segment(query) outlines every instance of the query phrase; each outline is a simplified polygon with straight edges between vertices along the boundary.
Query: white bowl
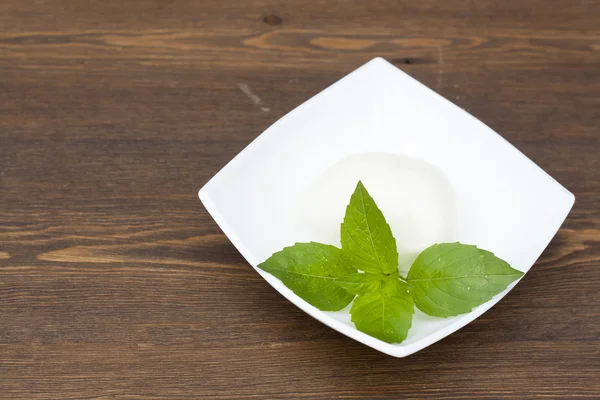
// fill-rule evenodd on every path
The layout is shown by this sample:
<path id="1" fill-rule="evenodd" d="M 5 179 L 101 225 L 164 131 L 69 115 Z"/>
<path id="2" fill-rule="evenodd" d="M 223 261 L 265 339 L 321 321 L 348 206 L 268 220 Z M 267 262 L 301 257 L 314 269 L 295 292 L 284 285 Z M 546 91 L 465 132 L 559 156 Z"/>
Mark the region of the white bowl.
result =
<path id="1" fill-rule="evenodd" d="M 339 227 L 348 201 L 357 181 L 361 179 L 384 213 L 398 242 L 401 270 L 406 270 L 417 253 L 435 242 L 458 241 L 489 250 L 523 272 L 528 271 L 556 233 L 574 203 L 574 196 L 504 139 L 480 121 L 381 58 L 376 58 L 296 108 L 271 126 L 214 176 L 198 193 L 202 203 L 234 245 L 263 278 L 291 302 L 319 321 L 360 342 L 392 356 L 403 357 L 422 349 L 463 327 L 496 304 L 514 285 L 470 313 L 446 319 L 429 317 L 417 311 L 407 339 L 399 344 L 388 344 L 356 330 L 346 312 L 323 312 L 306 303 L 274 277 L 256 268 L 258 264 L 285 246 L 304 241 L 319 241 L 339 246 Z"/>

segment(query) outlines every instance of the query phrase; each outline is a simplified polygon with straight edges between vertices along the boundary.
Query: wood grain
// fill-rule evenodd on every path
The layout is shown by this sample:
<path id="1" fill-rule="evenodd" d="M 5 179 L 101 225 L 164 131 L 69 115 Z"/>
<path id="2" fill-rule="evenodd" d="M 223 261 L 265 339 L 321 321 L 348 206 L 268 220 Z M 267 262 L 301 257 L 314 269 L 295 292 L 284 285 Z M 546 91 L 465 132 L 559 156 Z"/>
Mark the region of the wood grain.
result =
<path id="1" fill-rule="evenodd" d="M 0 10 L 0 399 L 244 399 L 248 398 L 459 399 L 600 399 L 600 3 L 587 0 L 551 3 L 540 0 L 502 1 L 338 1 L 94 0 L 6 0 Z M 247 264 L 197 201 L 196 190 L 270 124 L 301 103 L 374 56 L 383 56 L 491 126 L 575 194 L 577 201 L 567 221 L 526 278 L 496 307 L 457 333 L 405 360 L 388 357 L 346 338 L 306 316 L 269 287 Z"/>

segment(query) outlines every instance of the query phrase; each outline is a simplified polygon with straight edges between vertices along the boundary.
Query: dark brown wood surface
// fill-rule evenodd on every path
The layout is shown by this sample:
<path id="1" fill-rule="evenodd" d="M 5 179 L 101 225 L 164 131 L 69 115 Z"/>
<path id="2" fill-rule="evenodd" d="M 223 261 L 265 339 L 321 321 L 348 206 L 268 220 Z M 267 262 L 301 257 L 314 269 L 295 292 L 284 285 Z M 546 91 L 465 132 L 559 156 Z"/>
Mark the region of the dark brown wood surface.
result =
<path id="1" fill-rule="evenodd" d="M 168 0 L 4 0 L 0 6 L 0 399 L 195 399 L 274 398 L 449 399 L 600 398 L 600 2 L 531 0 L 280 1 Z M 217 227 L 196 197 L 197 189 L 268 126 L 296 106 L 376 55 L 384 57 L 490 125 L 576 195 L 576 204 L 565 224 L 525 279 L 496 307 L 457 333 L 406 359 L 394 359 L 353 341 L 310 318 L 278 294 L 254 272 Z"/>

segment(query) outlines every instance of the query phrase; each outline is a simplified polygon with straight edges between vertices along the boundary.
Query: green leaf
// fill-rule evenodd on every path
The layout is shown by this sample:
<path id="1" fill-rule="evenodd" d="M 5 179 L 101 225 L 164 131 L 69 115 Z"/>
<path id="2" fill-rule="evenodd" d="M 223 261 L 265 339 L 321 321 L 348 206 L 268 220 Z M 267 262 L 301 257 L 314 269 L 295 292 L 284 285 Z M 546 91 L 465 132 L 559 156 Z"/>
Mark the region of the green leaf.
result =
<path id="1" fill-rule="evenodd" d="M 358 330 L 389 343 L 399 343 L 406 339 L 409 330 L 412 324 L 412 318 L 414 311 L 414 304 L 409 285 L 396 278 L 390 277 L 384 279 L 379 287 L 375 290 L 359 294 L 354 301 L 350 311 L 352 321 Z"/>
<path id="2" fill-rule="evenodd" d="M 521 277 L 523 273 L 510 267 L 507 263 L 488 251 L 479 249 L 475 246 L 456 243 L 443 243 L 434 245 L 421 252 L 411 267 L 406 281 L 411 285 L 416 306 L 425 313 L 432 316 L 443 317 L 453 316 L 469 312 L 475 307 L 489 301 L 492 297 L 506 289 L 509 284 Z"/>
<path id="3" fill-rule="evenodd" d="M 338 311 L 348 305 L 355 296 L 334 283 L 338 279 L 357 272 L 345 256 L 342 250 L 333 246 L 311 242 L 309 243 L 297 243 L 274 254 L 257 267 L 271 274 L 279 279 L 297 295 L 312 305 L 323 311 Z"/>
<path id="4" fill-rule="evenodd" d="M 343 223 L 341 225 L 341 238 L 342 248 L 348 253 L 356 267 L 361 270 L 369 273 L 387 275 L 391 274 L 398 275 L 398 254 L 395 240 L 391 230 L 380 210 L 361 182 L 359 181 L 347 207 Z"/>
<path id="5" fill-rule="evenodd" d="M 366 273 L 355 273 L 341 278 L 336 280 L 336 284 L 340 286 L 350 293 L 355 294 L 360 294 L 368 291 L 372 291 L 378 289 L 382 282 L 382 277 L 379 275 L 370 274 Z"/>

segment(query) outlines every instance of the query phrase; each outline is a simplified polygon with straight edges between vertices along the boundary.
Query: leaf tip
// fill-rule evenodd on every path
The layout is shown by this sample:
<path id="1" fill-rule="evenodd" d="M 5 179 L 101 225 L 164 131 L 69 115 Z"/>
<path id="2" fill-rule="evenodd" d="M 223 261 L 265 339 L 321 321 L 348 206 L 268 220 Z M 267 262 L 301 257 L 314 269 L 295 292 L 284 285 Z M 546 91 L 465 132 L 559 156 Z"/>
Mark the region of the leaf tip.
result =
<path id="1" fill-rule="evenodd" d="M 524 272 L 513 268 L 516 272 L 517 276 L 518 275 L 517 279 L 518 279 L 524 276 L 525 273 Z"/>
<path id="2" fill-rule="evenodd" d="M 260 263 L 256 266 L 257 268 L 262 270 L 268 272 L 265 263 L 266 265 L 266 261 L 261 263 Z"/>

